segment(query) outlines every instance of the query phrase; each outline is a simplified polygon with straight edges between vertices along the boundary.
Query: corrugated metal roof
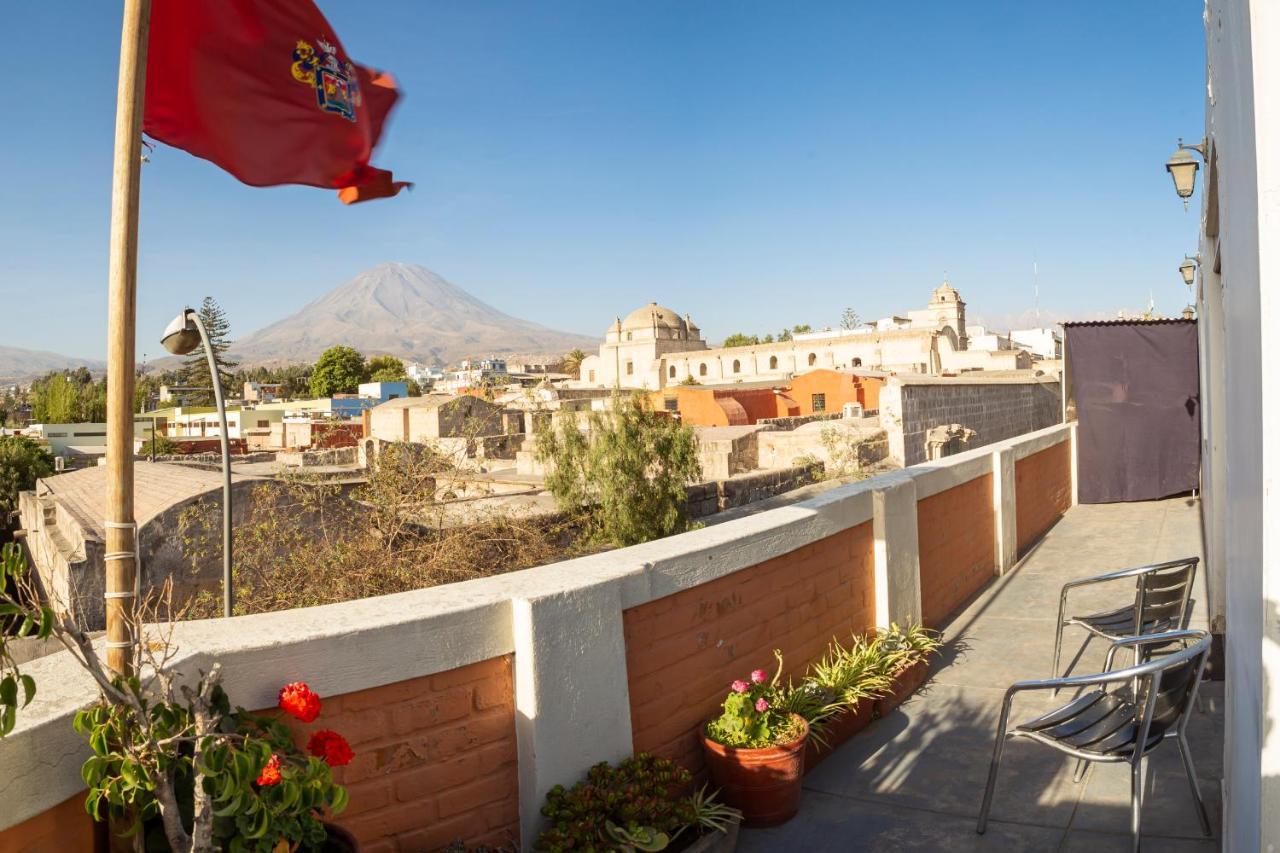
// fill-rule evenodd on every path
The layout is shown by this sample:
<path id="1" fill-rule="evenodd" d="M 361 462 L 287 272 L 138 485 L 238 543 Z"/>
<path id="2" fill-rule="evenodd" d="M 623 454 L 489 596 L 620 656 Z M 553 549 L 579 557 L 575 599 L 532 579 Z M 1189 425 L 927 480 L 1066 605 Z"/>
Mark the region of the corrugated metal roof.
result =
<path id="1" fill-rule="evenodd" d="M 1117 326 L 1124 325 L 1150 325 L 1173 324 L 1195 324 L 1197 319 L 1171 318 L 1145 319 L 1138 318 L 1121 319 L 1098 321 L 1079 321 L 1065 322 L 1058 324 L 1065 327 Z"/>

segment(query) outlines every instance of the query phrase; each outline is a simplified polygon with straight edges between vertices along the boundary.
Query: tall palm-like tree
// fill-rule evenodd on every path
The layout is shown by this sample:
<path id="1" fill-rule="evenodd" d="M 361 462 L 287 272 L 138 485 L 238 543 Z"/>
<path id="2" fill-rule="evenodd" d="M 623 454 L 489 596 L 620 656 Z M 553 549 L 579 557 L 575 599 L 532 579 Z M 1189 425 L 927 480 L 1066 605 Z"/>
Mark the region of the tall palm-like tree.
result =
<path id="1" fill-rule="evenodd" d="M 581 348 L 575 348 L 565 354 L 562 362 L 563 371 L 570 374 L 576 379 L 580 378 L 581 365 L 587 355 Z"/>

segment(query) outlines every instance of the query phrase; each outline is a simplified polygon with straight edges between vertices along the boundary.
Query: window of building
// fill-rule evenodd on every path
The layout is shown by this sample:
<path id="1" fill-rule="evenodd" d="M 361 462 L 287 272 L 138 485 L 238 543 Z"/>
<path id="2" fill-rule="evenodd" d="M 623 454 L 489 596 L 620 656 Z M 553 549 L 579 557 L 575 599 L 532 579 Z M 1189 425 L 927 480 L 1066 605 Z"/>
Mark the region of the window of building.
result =
<path id="1" fill-rule="evenodd" d="M 736 374 L 741 372 L 741 368 L 740 361 L 735 359 L 732 364 L 732 372 Z"/>
<path id="2" fill-rule="evenodd" d="M 633 361 L 628 360 L 625 364 L 625 372 L 627 376 L 633 375 L 634 371 Z"/>
<path id="3" fill-rule="evenodd" d="M 631 341 L 633 338 L 633 333 L 631 332 L 627 332 L 626 335 L 626 340 Z"/>
<path id="4" fill-rule="evenodd" d="M 810 367 L 816 364 L 817 358 L 816 353 L 810 353 L 808 356 L 807 362 Z"/>
<path id="5" fill-rule="evenodd" d="M 769 362 L 769 366 L 770 370 L 776 370 L 778 366 L 778 360 L 776 356 L 771 356 Z"/>
<path id="6" fill-rule="evenodd" d="M 676 374 L 676 369 L 674 365 L 669 368 L 669 378 L 675 379 Z"/>
<path id="7" fill-rule="evenodd" d="M 862 366 L 862 359 L 856 357 L 852 359 L 852 367 L 858 367 Z"/>
<path id="8" fill-rule="evenodd" d="M 666 397 L 664 400 L 664 409 L 669 412 L 678 412 L 678 398 L 674 397 Z"/>
<path id="9" fill-rule="evenodd" d="M 699 376 L 707 376 L 707 366 L 704 362 L 699 365 Z"/>
<path id="10" fill-rule="evenodd" d="M 257 428 L 269 428 L 269 420 L 257 420 Z"/>
<path id="11" fill-rule="evenodd" d="M 826 410 L 825 397 L 825 393 L 816 393 L 811 395 L 812 410 L 815 412 L 821 412 Z"/>
<path id="12" fill-rule="evenodd" d="M 596 372 L 593 370 L 588 370 L 588 382 L 595 382 L 596 378 Z"/>

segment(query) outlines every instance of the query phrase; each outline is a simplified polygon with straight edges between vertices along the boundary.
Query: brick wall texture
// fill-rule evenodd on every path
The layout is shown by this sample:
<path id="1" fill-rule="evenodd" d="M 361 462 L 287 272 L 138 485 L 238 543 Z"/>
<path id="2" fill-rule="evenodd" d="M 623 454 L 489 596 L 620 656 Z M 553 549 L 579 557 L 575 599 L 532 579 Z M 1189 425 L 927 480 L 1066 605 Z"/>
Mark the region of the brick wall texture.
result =
<path id="1" fill-rule="evenodd" d="M 698 773 L 704 768 L 697 731 L 701 723 L 716 713 L 732 681 L 759 667 L 774 672 L 773 648 L 782 649 L 789 673 L 797 673 L 823 654 L 830 640 L 874 627 L 874 587 L 872 524 L 866 523 L 722 578 L 624 611 L 624 620 L 634 748 L 672 758 Z"/>
<path id="2" fill-rule="evenodd" d="M 923 621 L 927 627 L 937 627 L 957 608 L 994 577 L 995 564 L 995 516 L 992 497 L 992 478 L 989 474 L 923 499 L 918 504 L 918 537 Z"/>
<path id="3" fill-rule="evenodd" d="M 929 384 L 904 384 L 901 388 L 901 438 L 890 432 L 890 452 L 907 466 L 926 461 L 926 433 L 933 427 L 957 423 L 977 432 L 966 446 L 971 449 L 1048 427 L 1061 421 L 1060 386 L 1052 382 L 1030 381 L 1024 382 Z"/>
<path id="4" fill-rule="evenodd" d="M 95 851 L 95 826 L 84 809 L 85 790 L 58 805 L 25 821 L 0 832 L 0 850 L 4 853 L 53 853 L 57 851 L 74 851 L 88 853 Z"/>
<path id="5" fill-rule="evenodd" d="M 1020 555 L 1052 526 L 1071 507 L 1071 459 L 1069 442 L 1063 442 L 1016 461 L 1015 473 L 1017 548 Z"/>
<path id="6" fill-rule="evenodd" d="M 335 769 L 335 779 L 349 788 L 350 804 L 337 821 L 359 838 L 364 853 L 437 851 L 460 839 L 469 846 L 511 844 L 519 841 L 518 785 L 511 656 L 503 656 L 445 672 L 324 699 L 322 712 L 316 723 L 294 725 L 300 746 L 315 728 L 331 728 L 347 737 L 357 755 L 349 766 Z"/>

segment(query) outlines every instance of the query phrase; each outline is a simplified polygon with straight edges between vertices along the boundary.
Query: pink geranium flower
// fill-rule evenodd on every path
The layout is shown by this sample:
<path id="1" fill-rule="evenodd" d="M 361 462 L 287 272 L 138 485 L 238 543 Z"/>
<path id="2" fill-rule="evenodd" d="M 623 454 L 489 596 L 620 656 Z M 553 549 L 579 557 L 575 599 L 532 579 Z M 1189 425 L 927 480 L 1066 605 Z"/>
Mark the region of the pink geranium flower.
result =
<path id="1" fill-rule="evenodd" d="M 755 704 L 755 708 L 757 712 L 763 713 L 769 709 L 770 705 L 764 698 L 759 698 Z"/>
<path id="2" fill-rule="evenodd" d="M 744 680 L 735 680 L 731 685 L 731 689 L 736 693 L 744 693 L 748 691 L 749 685 Z"/>
<path id="3" fill-rule="evenodd" d="M 768 677 L 766 672 L 760 668 L 752 672 L 750 676 L 752 682 L 756 684 L 761 684 L 765 682 Z"/>

